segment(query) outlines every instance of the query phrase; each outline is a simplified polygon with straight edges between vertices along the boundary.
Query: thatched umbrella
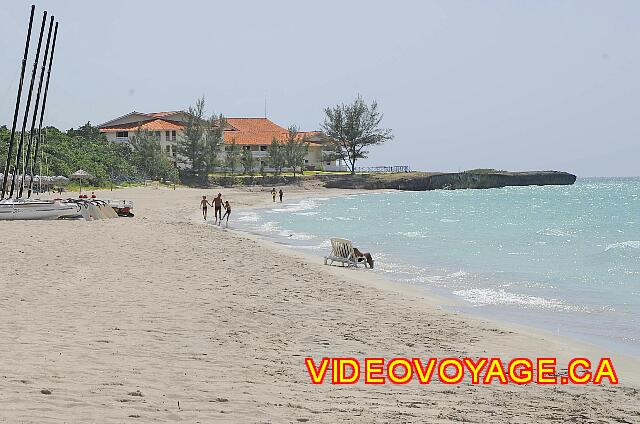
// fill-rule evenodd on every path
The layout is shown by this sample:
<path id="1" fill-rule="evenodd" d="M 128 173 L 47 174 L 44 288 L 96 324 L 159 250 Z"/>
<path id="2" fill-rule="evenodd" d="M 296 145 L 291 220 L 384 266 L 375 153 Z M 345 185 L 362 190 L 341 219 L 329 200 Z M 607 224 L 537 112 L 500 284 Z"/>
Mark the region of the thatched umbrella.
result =
<path id="1" fill-rule="evenodd" d="M 82 194 L 82 181 L 83 179 L 87 180 L 95 178 L 92 175 L 85 171 L 81 169 L 80 169 L 78 170 L 72 174 L 70 176 L 71 179 L 79 179 L 80 183 L 80 194 Z"/>
<path id="2" fill-rule="evenodd" d="M 65 185 L 69 183 L 69 179 L 67 177 L 61 176 L 53 176 L 55 177 L 51 177 L 51 182 L 60 185 Z"/>

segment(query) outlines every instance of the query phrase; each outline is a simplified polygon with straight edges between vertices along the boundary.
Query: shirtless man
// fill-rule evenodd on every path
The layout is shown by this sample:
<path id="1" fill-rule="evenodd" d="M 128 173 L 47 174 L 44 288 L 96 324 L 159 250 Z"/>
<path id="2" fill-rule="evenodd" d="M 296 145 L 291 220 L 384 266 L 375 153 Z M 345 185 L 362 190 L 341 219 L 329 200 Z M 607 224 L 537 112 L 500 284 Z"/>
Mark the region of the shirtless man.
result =
<path id="1" fill-rule="evenodd" d="M 207 200 L 206 201 L 206 196 L 202 196 L 202 199 L 200 204 L 202 209 L 203 217 L 206 222 L 207 219 L 207 209 L 209 204 Z"/>
<path id="2" fill-rule="evenodd" d="M 217 223 L 219 218 L 220 221 L 222 221 L 222 211 L 221 213 L 223 202 L 221 193 L 218 193 L 217 197 L 214 198 L 212 202 L 214 209 L 215 223 Z"/>

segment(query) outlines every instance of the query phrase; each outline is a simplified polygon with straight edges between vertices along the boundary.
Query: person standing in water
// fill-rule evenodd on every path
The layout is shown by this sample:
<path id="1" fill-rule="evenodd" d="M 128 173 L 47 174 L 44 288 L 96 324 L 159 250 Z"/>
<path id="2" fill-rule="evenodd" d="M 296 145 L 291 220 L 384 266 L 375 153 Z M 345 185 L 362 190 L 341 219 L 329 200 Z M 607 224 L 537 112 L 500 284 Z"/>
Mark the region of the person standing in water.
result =
<path id="1" fill-rule="evenodd" d="M 273 200 L 273 202 L 276 202 L 276 197 L 277 193 L 274 187 L 271 192 Z"/>
<path id="2" fill-rule="evenodd" d="M 206 222 L 207 219 L 207 211 L 209 203 L 208 202 L 206 199 L 206 196 L 202 196 L 202 199 L 200 203 L 202 209 L 203 217 Z"/>
<path id="3" fill-rule="evenodd" d="M 224 219 L 226 216 L 226 227 L 228 227 L 228 222 L 231 212 L 231 207 L 229 201 L 226 201 L 224 205 L 225 209 L 225 213 L 222 217 L 220 221 L 220 224 Z"/>
<path id="4" fill-rule="evenodd" d="M 283 191 L 281 188 L 279 191 L 279 198 L 281 204 L 283 200 Z"/>
<path id="5" fill-rule="evenodd" d="M 221 193 L 218 193 L 217 197 L 215 197 L 212 203 L 214 207 L 214 209 L 215 223 L 213 224 L 217 223 L 219 218 L 221 223 L 222 220 L 222 211 L 221 213 L 223 202 Z"/>

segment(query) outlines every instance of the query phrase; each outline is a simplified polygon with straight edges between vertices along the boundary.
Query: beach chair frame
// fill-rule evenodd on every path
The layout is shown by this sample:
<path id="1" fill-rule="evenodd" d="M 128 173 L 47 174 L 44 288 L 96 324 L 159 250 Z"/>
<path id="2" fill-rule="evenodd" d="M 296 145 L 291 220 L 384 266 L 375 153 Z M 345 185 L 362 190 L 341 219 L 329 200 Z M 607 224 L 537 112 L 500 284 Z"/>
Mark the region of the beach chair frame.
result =
<path id="1" fill-rule="evenodd" d="M 357 268 L 359 264 L 364 264 L 367 268 L 367 263 L 365 258 L 357 258 L 355 255 L 353 245 L 351 240 L 335 237 L 330 239 L 332 248 L 331 253 L 324 257 L 324 265 L 331 265 L 335 262 L 341 263 L 344 266 Z"/>

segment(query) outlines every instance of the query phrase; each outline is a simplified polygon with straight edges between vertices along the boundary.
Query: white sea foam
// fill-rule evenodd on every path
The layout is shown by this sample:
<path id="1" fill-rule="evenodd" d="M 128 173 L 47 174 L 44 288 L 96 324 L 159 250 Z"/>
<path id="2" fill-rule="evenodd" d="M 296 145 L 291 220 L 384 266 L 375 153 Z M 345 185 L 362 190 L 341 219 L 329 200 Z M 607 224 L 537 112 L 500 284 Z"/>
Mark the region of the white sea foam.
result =
<path id="1" fill-rule="evenodd" d="M 550 309 L 566 311 L 574 311 L 582 309 L 567 304 L 559 299 L 547 299 L 541 297 L 517 294 L 506 291 L 502 289 L 497 290 L 485 288 L 487 289 L 470 289 L 454 291 L 454 294 L 461 297 L 475 306 L 496 305 L 504 305 L 519 306 L 529 308 Z"/>
<path id="2" fill-rule="evenodd" d="M 461 220 L 457 219 L 454 219 L 444 218 L 439 220 L 441 221 L 439 222 L 448 223 L 458 222 Z"/>
<path id="3" fill-rule="evenodd" d="M 309 199 L 307 200 L 303 200 L 297 203 L 289 204 L 283 207 L 275 208 L 267 212 L 271 213 L 296 212 L 307 211 L 305 210 L 315 209 L 319 207 L 318 199 Z"/>
<path id="4" fill-rule="evenodd" d="M 262 232 L 271 233 L 280 231 L 279 223 L 270 221 L 264 223 L 258 227 L 258 230 Z"/>
<path id="5" fill-rule="evenodd" d="M 238 221 L 247 222 L 258 222 L 260 218 L 258 214 L 254 212 L 242 212 L 244 213 L 240 213 L 237 219 Z"/>
<path id="6" fill-rule="evenodd" d="M 626 248 L 640 249 L 640 241 L 635 240 L 631 240 L 629 241 L 625 241 L 616 243 L 608 244 L 605 249 L 605 251 L 608 251 L 612 249 L 628 249 Z"/>
<path id="7" fill-rule="evenodd" d="M 411 231 L 409 232 L 398 232 L 397 234 L 405 237 L 412 238 L 425 238 L 429 236 L 424 232 L 420 231 Z"/>

